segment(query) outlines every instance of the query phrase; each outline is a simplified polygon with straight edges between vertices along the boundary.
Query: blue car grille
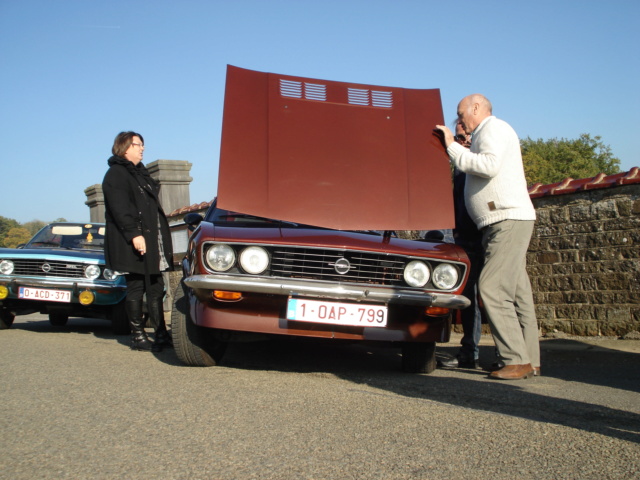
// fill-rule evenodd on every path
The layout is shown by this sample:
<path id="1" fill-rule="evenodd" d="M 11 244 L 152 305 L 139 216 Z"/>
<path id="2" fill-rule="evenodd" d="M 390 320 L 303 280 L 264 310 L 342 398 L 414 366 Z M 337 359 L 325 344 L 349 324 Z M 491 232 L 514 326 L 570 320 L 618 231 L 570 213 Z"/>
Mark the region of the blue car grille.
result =
<path id="1" fill-rule="evenodd" d="M 71 278 L 85 278 L 84 269 L 87 264 L 80 263 L 42 260 L 38 259 L 22 259 L 18 260 L 13 260 L 14 266 L 14 270 L 11 276 L 27 276 L 48 277 Z"/>
<path id="2" fill-rule="evenodd" d="M 405 285 L 403 279 L 404 267 L 408 261 L 406 257 L 374 253 L 344 250 L 276 247 L 271 252 L 271 274 L 277 276 L 291 278 L 309 278 L 323 280 L 374 284 L 379 285 L 400 286 Z M 340 259 L 346 259 L 349 264 L 348 272 L 340 275 L 336 270 L 336 262 Z"/>

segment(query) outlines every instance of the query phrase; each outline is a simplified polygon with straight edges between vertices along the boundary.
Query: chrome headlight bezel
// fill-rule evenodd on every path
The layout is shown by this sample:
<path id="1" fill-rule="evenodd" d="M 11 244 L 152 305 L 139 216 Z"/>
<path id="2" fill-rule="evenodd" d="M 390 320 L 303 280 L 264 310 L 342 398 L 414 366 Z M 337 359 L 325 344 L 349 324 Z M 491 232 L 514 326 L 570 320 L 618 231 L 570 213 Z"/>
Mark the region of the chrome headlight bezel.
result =
<path id="1" fill-rule="evenodd" d="M 235 251 L 231 246 L 224 244 L 214 244 L 208 248 L 204 256 L 204 259 L 207 267 L 216 272 L 225 272 L 231 269 L 236 263 L 236 255 Z"/>
<path id="2" fill-rule="evenodd" d="M 86 278 L 90 280 L 95 280 L 100 277 L 101 272 L 100 265 L 91 264 L 86 266 L 85 265 L 84 273 Z"/>
<path id="3" fill-rule="evenodd" d="M 431 274 L 429 266 L 424 262 L 420 260 L 412 260 L 404 267 L 403 277 L 405 282 L 412 287 L 421 288 L 425 286 L 429 281 Z"/>
<path id="4" fill-rule="evenodd" d="M 434 269 L 432 277 L 432 282 L 435 287 L 442 290 L 451 290 L 458 284 L 459 278 L 459 271 L 457 267 L 448 263 L 441 263 Z"/>
<path id="5" fill-rule="evenodd" d="M 118 272 L 111 270 L 112 269 L 105 268 L 103 272 L 103 276 L 106 280 L 111 281 L 113 281 L 117 279 L 120 275 Z"/>
<path id="6" fill-rule="evenodd" d="M 4 259 L 0 261 L 0 274 L 6 275 L 10 275 L 13 273 L 15 266 L 13 262 L 14 261 Z"/>
<path id="7" fill-rule="evenodd" d="M 266 271 L 270 264 L 270 258 L 266 249 L 258 246 L 250 246 L 243 249 L 239 257 L 239 264 L 245 272 L 253 275 L 257 275 Z"/>

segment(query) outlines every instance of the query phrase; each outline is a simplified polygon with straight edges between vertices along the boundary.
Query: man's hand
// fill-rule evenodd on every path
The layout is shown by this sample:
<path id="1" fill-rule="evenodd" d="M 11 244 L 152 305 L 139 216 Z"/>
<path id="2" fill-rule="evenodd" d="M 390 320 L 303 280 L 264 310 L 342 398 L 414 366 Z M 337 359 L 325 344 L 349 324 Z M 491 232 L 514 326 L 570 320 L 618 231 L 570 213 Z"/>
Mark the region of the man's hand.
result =
<path id="1" fill-rule="evenodd" d="M 441 132 L 443 138 L 442 138 L 444 145 L 448 148 L 454 141 L 454 136 L 452 132 L 447 126 L 441 125 L 436 125 L 435 129 Z"/>

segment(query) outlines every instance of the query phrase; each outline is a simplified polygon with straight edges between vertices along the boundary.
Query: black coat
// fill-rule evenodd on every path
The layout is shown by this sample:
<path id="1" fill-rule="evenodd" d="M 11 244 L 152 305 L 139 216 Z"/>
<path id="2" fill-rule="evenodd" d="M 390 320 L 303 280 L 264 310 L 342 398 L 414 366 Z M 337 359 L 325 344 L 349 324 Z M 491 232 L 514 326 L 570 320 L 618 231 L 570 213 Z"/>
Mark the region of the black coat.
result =
<path id="1" fill-rule="evenodd" d="M 453 182 L 454 186 L 454 198 L 455 226 L 453 233 L 454 240 L 456 244 L 461 246 L 468 252 L 480 252 L 482 249 L 482 234 L 478 229 L 475 223 L 469 215 L 466 207 L 464 191 L 466 180 L 466 174 L 458 169 L 455 169 Z"/>
<path id="2" fill-rule="evenodd" d="M 151 177 L 142 163 L 136 165 L 121 157 L 113 156 L 107 161 L 110 167 L 105 175 L 102 185 L 105 202 L 106 235 L 105 240 L 105 261 L 108 268 L 121 272 L 145 274 L 160 274 L 159 257 L 159 237 L 158 222 L 160 225 L 164 252 L 167 262 L 172 270 L 172 249 L 171 236 L 167 220 L 158 199 L 159 185 Z M 143 256 L 134 249 L 132 242 L 132 238 L 143 234 L 146 244 L 146 252 Z"/>

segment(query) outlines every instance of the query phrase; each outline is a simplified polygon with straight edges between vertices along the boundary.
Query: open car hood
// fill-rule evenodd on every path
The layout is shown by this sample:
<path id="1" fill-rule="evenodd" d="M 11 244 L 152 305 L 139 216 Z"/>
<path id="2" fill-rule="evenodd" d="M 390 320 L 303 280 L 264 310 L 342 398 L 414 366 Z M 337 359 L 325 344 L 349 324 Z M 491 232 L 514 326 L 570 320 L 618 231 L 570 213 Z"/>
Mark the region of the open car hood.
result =
<path id="1" fill-rule="evenodd" d="M 439 138 L 432 133 L 435 125 L 444 123 L 439 89 L 421 90 L 374 86 L 313 79 L 259 72 L 228 66 L 226 84 L 217 198 L 219 208 L 265 217 L 343 230 L 420 230 L 454 228 L 451 175 L 448 158 Z"/>

